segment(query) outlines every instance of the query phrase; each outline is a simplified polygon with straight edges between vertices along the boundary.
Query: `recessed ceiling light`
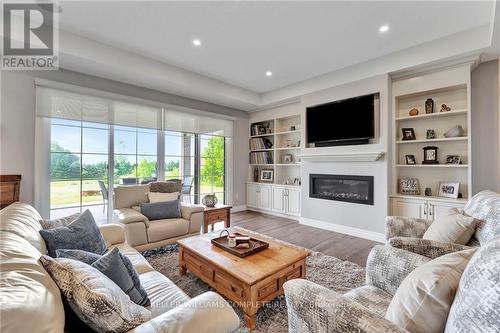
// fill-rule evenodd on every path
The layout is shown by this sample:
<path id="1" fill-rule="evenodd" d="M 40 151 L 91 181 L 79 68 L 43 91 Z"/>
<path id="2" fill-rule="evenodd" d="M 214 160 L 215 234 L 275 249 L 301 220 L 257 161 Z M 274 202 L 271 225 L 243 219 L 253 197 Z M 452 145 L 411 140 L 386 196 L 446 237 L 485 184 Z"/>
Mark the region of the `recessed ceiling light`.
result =
<path id="1" fill-rule="evenodd" d="M 388 31 L 389 30 L 389 26 L 387 25 L 383 25 L 379 28 L 379 32 L 384 33 Z"/>
<path id="2" fill-rule="evenodd" d="M 194 39 L 192 42 L 194 46 L 199 46 L 201 45 L 201 41 L 198 39 Z"/>
<path id="3" fill-rule="evenodd" d="M 266 71 L 265 75 L 266 73 L 266 76 L 270 77 L 268 76 L 272 76 L 273 73 L 271 72 L 273 71 Z"/>

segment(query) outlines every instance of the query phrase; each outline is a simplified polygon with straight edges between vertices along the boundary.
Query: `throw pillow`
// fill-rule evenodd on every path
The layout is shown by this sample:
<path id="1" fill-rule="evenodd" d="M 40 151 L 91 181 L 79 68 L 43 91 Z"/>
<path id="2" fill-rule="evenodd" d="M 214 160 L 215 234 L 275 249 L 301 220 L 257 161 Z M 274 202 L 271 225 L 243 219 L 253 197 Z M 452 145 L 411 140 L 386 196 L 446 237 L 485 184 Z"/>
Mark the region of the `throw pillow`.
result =
<path id="1" fill-rule="evenodd" d="M 149 187 L 149 191 L 152 192 L 159 192 L 166 193 L 179 192 L 179 194 L 182 190 L 182 181 L 180 180 L 166 180 L 168 181 L 160 182 L 154 182 L 150 183 Z"/>
<path id="2" fill-rule="evenodd" d="M 40 223 L 43 229 L 52 229 L 58 227 L 66 226 L 76 220 L 80 214 L 81 213 L 76 213 L 71 215 L 57 219 L 49 220 L 44 219 L 40 220 Z"/>
<path id="3" fill-rule="evenodd" d="M 103 274 L 93 267 L 71 259 L 59 258 L 54 259 L 44 255 L 39 260 L 58 286 L 61 292 L 77 316 L 86 324 L 98 332 L 126 332 L 147 321 L 152 317 L 150 311 L 132 302 L 129 298 L 119 287 Z"/>
<path id="4" fill-rule="evenodd" d="M 179 199 L 179 192 L 166 193 L 154 192 L 148 192 L 148 194 L 149 202 L 152 203 L 170 201 L 174 200 Z"/>
<path id="5" fill-rule="evenodd" d="M 67 258 L 83 262 L 97 269 L 118 285 L 130 298 L 135 303 L 142 306 L 149 306 L 150 302 L 147 293 L 142 286 L 138 275 L 130 259 L 121 253 L 118 248 L 114 248 L 102 256 L 82 250 L 76 250 L 60 249 L 56 250 L 57 258 Z"/>
<path id="6" fill-rule="evenodd" d="M 413 333 L 443 333 L 449 312 L 459 285 L 460 278 L 465 268 L 476 249 L 470 249 L 445 255 L 430 261 L 417 268 L 408 275 L 400 285 L 390 303 L 386 313 L 385 318 L 407 330 Z"/>
<path id="7" fill-rule="evenodd" d="M 68 225 L 47 230 L 40 230 L 40 233 L 46 243 L 48 254 L 52 257 L 56 257 L 56 249 L 78 249 L 99 254 L 106 252 L 106 243 L 102 236 L 90 211 L 87 210 L 74 221 Z"/>
<path id="8" fill-rule="evenodd" d="M 101 255 L 94 253 L 86 251 L 75 249 L 57 249 L 56 252 L 56 257 L 59 258 L 65 258 L 80 261 L 89 265 L 91 265 L 100 258 L 101 258 Z"/>
<path id="9" fill-rule="evenodd" d="M 450 214 L 436 219 L 429 227 L 424 234 L 422 238 L 432 240 L 466 245 L 474 234 L 478 220 L 460 213 L 458 209 L 456 209 L 451 210 Z"/>
<path id="10" fill-rule="evenodd" d="M 178 198 L 177 200 L 168 201 L 164 202 L 150 203 L 140 203 L 141 213 L 150 220 L 156 220 L 174 218 L 181 218 L 180 201 Z"/>

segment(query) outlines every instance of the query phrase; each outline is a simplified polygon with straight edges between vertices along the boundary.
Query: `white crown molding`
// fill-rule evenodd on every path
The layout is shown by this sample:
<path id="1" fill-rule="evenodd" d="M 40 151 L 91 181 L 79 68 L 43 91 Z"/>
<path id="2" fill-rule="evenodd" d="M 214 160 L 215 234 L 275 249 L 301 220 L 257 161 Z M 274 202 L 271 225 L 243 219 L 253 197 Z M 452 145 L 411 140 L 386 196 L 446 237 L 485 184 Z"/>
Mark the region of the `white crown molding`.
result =
<path id="1" fill-rule="evenodd" d="M 300 217 L 300 224 L 340 233 L 352 236 L 366 239 L 382 243 L 385 243 L 385 234 L 368 230 L 347 226 L 313 219 L 304 217 Z"/>
<path id="2" fill-rule="evenodd" d="M 379 160 L 384 154 L 384 152 L 379 152 L 364 152 L 344 153 L 340 153 L 308 154 L 306 153 L 298 155 L 302 161 L 319 162 L 371 162 Z"/>

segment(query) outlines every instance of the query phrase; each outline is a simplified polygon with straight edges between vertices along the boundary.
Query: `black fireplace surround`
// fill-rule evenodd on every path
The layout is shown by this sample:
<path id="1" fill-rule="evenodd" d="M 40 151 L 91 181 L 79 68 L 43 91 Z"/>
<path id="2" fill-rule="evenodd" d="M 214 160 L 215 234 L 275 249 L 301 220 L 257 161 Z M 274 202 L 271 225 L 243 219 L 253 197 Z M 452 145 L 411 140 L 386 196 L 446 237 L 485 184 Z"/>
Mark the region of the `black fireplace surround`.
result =
<path id="1" fill-rule="evenodd" d="M 310 174 L 309 181 L 309 196 L 312 198 L 316 198 L 356 203 L 370 205 L 374 205 L 374 176 L 341 175 L 319 174 Z"/>

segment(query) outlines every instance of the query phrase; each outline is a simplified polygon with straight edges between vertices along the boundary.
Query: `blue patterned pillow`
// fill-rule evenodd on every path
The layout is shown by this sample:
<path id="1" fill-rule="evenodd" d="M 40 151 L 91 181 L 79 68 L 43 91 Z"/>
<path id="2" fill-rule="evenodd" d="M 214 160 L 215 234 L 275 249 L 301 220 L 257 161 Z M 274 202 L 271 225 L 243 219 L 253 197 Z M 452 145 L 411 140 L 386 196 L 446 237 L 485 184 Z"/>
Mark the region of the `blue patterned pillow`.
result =
<path id="1" fill-rule="evenodd" d="M 97 269 L 118 285 L 130 298 L 135 303 L 142 306 L 150 306 L 150 301 L 146 292 L 142 286 L 138 275 L 131 261 L 116 248 L 113 249 L 102 256 L 90 252 L 79 250 L 58 249 L 56 252 L 58 258 L 67 258 L 83 262 Z"/>
<path id="2" fill-rule="evenodd" d="M 174 218 L 181 218 L 180 201 L 178 198 L 177 200 L 166 201 L 162 202 L 150 203 L 141 203 L 140 206 L 141 213 L 145 216 L 150 220 L 156 220 Z"/>
<path id="3" fill-rule="evenodd" d="M 105 242 L 90 211 L 86 210 L 74 221 L 67 226 L 59 227 L 52 229 L 39 231 L 45 242 L 48 252 L 51 257 L 56 257 L 56 249 L 78 249 L 99 254 L 103 254 L 107 248 Z"/>

